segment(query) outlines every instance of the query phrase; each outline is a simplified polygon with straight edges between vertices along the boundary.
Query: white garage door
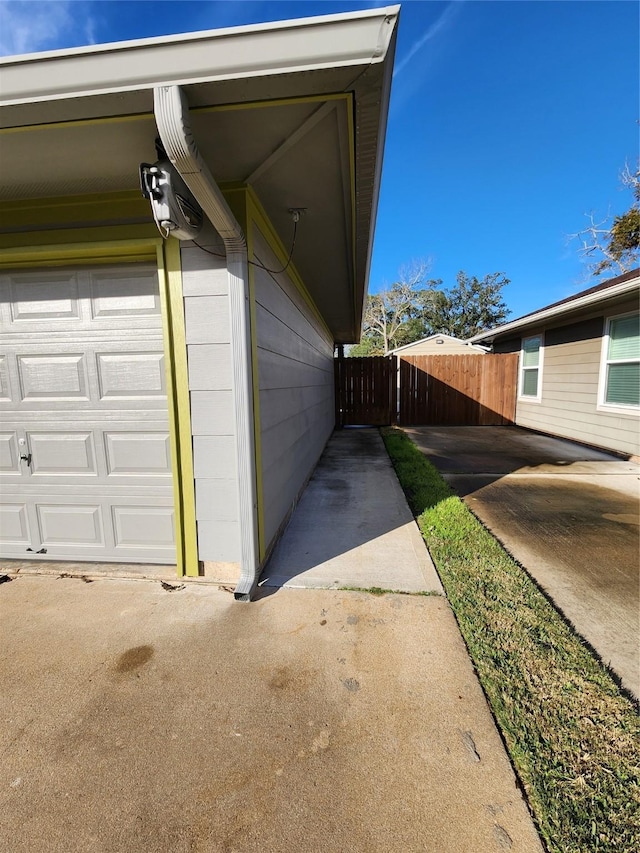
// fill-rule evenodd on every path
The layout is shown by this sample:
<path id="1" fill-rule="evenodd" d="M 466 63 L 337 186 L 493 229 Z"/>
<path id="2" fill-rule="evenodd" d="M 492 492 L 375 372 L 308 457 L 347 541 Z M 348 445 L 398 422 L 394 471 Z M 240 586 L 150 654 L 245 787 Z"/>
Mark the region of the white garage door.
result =
<path id="1" fill-rule="evenodd" d="M 136 264 L 100 267 L 20 271 L 0 274 L 1 347 L 0 351 L 0 555 L 10 558 L 173 563 L 175 559 L 175 532 L 170 448 L 159 288 L 155 265 Z"/>

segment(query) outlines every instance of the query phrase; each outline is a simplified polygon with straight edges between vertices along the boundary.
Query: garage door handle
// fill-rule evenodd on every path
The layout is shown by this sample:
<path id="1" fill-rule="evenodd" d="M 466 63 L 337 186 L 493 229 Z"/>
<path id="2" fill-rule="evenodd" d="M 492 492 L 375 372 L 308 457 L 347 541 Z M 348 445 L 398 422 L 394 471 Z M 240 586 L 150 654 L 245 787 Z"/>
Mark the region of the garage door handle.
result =
<path id="1" fill-rule="evenodd" d="M 31 465 L 32 454 L 30 453 L 28 454 L 21 454 L 20 456 L 20 461 L 24 461 L 28 464 L 26 465 Z"/>

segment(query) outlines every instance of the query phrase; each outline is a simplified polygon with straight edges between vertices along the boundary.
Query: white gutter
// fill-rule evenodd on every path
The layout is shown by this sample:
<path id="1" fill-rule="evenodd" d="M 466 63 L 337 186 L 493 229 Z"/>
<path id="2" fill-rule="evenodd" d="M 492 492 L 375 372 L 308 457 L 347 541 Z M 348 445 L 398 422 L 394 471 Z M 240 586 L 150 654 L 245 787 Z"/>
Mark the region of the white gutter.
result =
<path id="1" fill-rule="evenodd" d="M 249 601 L 258 581 L 257 512 L 253 406 L 253 382 L 250 337 L 250 315 L 247 248 L 244 234 L 198 150 L 191 130 L 188 105 L 181 89 L 177 86 L 164 86 L 154 89 L 154 109 L 159 135 L 167 155 L 182 177 L 225 244 L 228 272 L 235 418 L 239 508 L 241 537 L 241 576 L 235 591 L 235 598 Z"/>
<path id="2" fill-rule="evenodd" d="M 353 13 L 337 14 L 124 42 L 0 58 L 0 103 L 5 106 L 132 91 L 148 90 L 163 85 L 181 85 L 293 73 L 352 66 L 357 67 L 384 61 L 394 30 L 400 7 L 392 6 Z"/>
<path id="3" fill-rule="evenodd" d="M 571 301 L 566 301 L 494 328 L 485 332 L 480 333 L 468 339 L 469 343 L 491 339 L 506 332 L 515 331 L 568 313 L 595 305 L 605 300 L 632 293 L 638 290 L 640 275 L 606 289 L 597 291 Z"/>

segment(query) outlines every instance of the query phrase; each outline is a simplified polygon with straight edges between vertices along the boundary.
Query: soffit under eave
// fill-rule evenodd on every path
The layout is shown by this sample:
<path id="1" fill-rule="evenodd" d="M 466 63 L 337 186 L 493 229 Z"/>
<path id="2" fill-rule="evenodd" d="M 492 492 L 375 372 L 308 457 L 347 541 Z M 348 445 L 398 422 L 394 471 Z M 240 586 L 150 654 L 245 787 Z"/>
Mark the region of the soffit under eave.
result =
<path id="1" fill-rule="evenodd" d="M 339 209 L 346 246 L 328 233 L 324 240 L 340 250 L 342 275 L 335 267 L 326 271 L 332 286 L 311 285 L 320 294 L 319 301 L 329 305 L 327 312 L 341 315 L 340 323 L 334 318 L 330 324 L 338 342 L 352 342 L 359 338 L 362 307 L 367 277 L 373 209 L 377 187 L 375 182 L 379 152 L 380 103 L 383 84 L 383 64 L 376 64 L 359 71 L 359 79 L 355 87 L 355 142 L 347 127 L 351 102 L 344 103 L 345 96 L 331 91 L 329 97 L 339 99 L 340 107 L 336 107 L 342 126 L 339 148 L 340 170 L 344 186 L 335 203 Z M 150 111 L 150 92 L 137 92 L 86 99 L 95 103 L 83 105 L 85 117 L 101 102 L 103 112 L 109 100 L 111 109 L 126 114 L 103 123 L 99 134 L 106 139 L 121 127 L 130 135 L 141 137 L 136 144 L 137 160 L 154 159 L 151 137 L 155 138 L 155 125 Z M 257 114 L 271 107 L 253 96 L 267 92 L 269 79 L 253 79 L 250 93 L 246 81 L 228 81 L 236 87 L 236 96 L 243 89 L 246 100 L 237 104 L 215 105 L 207 104 L 215 90 L 221 100 L 221 83 L 187 87 L 194 125 L 207 124 L 206 116 L 216 117 L 222 124 L 233 112 L 239 116 L 250 107 L 255 107 Z M 118 177 L 113 155 L 105 156 L 96 151 L 92 157 L 86 157 L 84 164 L 91 174 L 82 174 L 82 168 L 65 189 L 64 194 L 103 192 L 134 188 L 137 181 L 128 165 L 128 178 Z M 328 76 L 326 70 L 298 75 L 280 75 L 277 81 L 281 93 L 293 91 L 290 84 L 297 82 L 300 102 L 287 98 L 285 103 L 300 114 L 290 127 L 323 104 L 322 98 L 308 92 L 327 87 Z M 46 183 L 47 177 L 38 185 L 35 174 L 26 196 L 55 196 L 55 187 Z M 79 134 L 90 133 L 90 121 L 57 126 L 56 133 L 65 135 L 77 125 Z M 246 169 L 237 174 L 218 174 L 214 164 L 212 172 L 218 181 L 247 180 Z M 354 69 L 336 69 L 331 79 L 337 84 L 353 77 Z M 57 147 L 56 157 L 73 161 L 72 147 L 65 143 Z M 276 223 L 283 244 L 288 244 L 290 222 Z M 331 300 L 327 295 L 337 284 L 342 290 L 341 297 Z M 52 102 L 50 106 L 56 109 L 56 118 L 67 114 L 59 102 Z M 58 162 L 46 174 L 60 176 L 64 170 Z M 357 223 L 354 246 L 352 229 L 354 208 Z M 355 164 L 354 193 L 351 192 L 352 163 Z M 127 116 L 136 108 L 143 110 L 143 115 Z M 117 139 L 109 151 L 118 151 Z M 36 135 L 49 130 L 41 125 Z M 264 197 L 264 193 L 256 182 L 257 193 Z M 44 163 L 47 158 L 34 156 L 33 161 L 39 159 Z M 297 200 L 291 206 L 306 206 Z M 288 77 L 288 87 L 284 86 L 283 76 Z M 315 265 L 307 263 L 308 270 L 315 269 Z M 271 205 L 263 198 L 267 210 Z M 196 131 L 197 141 L 202 135 Z"/>
<path id="2" fill-rule="evenodd" d="M 216 180 L 222 183 L 251 183 L 286 249 L 291 244 L 292 228 L 288 207 L 307 207 L 310 213 L 301 222 L 294 262 L 332 332 L 341 337 L 353 324 L 353 280 L 351 234 L 352 218 L 347 123 L 352 104 L 345 96 L 325 102 L 299 102 L 255 109 L 224 111 L 203 111 L 192 114 L 195 141 Z M 68 123 L 0 134 L 0 148 L 5 165 L 12 163 L 0 192 L 7 204 L 24 199 L 52 199 L 91 194 L 137 191 L 139 162 L 155 160 L 154 141 L 157 132 L 152 115 L 129 120 L 117 120 L 100 123 Z M 288 143 L 308 123 L 312 129 L 277 159 L 273 153 Z M 28 215 L 18 226 L 8 216 L 8 231 L 29 229 Z M 37 204 L 31 208 L 37 220 Z M 318 113 L 321 121 L 311 122 Z"/>
<path id="3" fill-rule="evenodd" d="M 363 71 L 361 67 L 343 67 L 308 71 L 302 73 L 289 73 L 231 80 L 192 83 L 183 85 L 191 109 L 195 111 L 214 109 L 234 109 L 249 104 L 272 103 L 278 100 L 290 101 L 296 99 L 307 101 L 349 91 L 351 82 Z M 54 99 L 22 104 L 0 105 L 0 129 L 63 122 L 122 117 L 153 113 L 153 88 L 123 92 L 103 93 L 78 98 Z"/>

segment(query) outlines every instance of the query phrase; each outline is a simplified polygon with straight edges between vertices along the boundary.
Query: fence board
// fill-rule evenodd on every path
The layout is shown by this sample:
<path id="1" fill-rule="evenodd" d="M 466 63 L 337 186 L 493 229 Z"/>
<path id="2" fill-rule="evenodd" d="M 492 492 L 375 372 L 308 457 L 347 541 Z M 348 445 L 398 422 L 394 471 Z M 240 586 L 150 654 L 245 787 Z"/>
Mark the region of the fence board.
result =
<path id="1" fill-rule="evenodd" d="M 384 426 L 396 421 L 397 399 L 397 361 L 395 357 L 376 356 L 372 357 L 338 359 L 334 362 L 336 395 L 336 426 L 359 425 L 369 425 Z"/>
<path id="2" fill-rule="evenodd" d="M 513 354 L 405 356 L 400 357 L 400 401 L 399 422 L 403 425 L 499 425 L 515 423 L 518 353 Z"/>

